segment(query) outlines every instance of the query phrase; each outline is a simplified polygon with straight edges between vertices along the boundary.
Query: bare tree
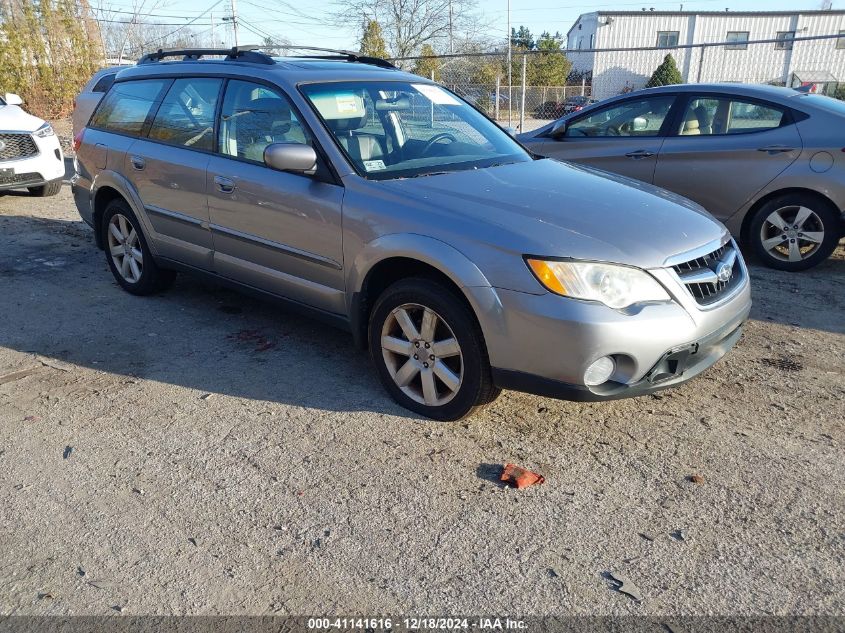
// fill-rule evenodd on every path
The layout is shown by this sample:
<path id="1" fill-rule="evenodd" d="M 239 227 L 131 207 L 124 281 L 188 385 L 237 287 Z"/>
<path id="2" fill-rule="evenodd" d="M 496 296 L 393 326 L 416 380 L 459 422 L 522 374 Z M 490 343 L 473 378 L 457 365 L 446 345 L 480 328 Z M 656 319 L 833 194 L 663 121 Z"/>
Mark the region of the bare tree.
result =
<path id="1" fill-rule="evenodd" d="M 436 49 L 448 51 L 461 34 L 471 29 L 477 19 L 474 13 L 476 4 L 475 0 L 348 0 L 339 5 L 334 15 L 339 24 L 360 23 L 366 20 L 375 20 L 383 27 L 384 35 L 390 50 L 395 57 L 407 57 L 419 52 L 424 44 L 428 44 Z"/>
<path id="2" fill-rule="evenodd" d="M 121 64 L 124 60 L 135 60 L 145 53 L 159 48 L 196 47 L 215 46 L 214 29 L 211 25 L 211 16 L 205 16 L 199 26 L 192 26 L 188 20 L 183 27 L 172 21 L 164 22 L 156 17 L 156 12 L 162 5 L 162 0 L 134 0 L 131 9 L 113 9 L 108 5 L 103 5 L 97 9 L 97 19 L 100 25 L 103 45 L 107 58 Z"/>

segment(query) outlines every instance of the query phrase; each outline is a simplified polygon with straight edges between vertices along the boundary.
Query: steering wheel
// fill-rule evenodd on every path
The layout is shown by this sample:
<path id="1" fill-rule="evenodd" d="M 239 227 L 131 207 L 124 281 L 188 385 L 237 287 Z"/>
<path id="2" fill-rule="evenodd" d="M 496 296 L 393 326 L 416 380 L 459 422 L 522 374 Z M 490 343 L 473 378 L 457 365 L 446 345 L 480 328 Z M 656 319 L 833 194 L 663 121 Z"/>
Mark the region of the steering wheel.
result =
<path id="1" fill-rule="evenodd" d="M 428 141 L 420 153 L 425 156 L 435 144 L 442 140 L 448 139 L 451 142 L 457 142 L 456 137 L 449 133 L 444 132 L 434 136 Z"/>
<path id="2" fill-rule="evenodd" d="M 605 130 L 606 132 L 606 136 L 621 136 L 621 134 L 619 126 L 612 125 L 608 125 Z"/>

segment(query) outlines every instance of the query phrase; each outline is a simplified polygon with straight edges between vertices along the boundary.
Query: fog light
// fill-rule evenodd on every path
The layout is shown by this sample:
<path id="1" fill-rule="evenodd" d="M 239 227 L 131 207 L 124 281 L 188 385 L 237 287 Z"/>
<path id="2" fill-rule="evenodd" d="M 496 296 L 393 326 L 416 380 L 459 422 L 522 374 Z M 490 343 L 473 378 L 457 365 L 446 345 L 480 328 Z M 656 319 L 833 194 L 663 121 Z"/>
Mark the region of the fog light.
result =
<path id="1" fill-rule="evenodd" d="M 615 361 L 609 356 L 605 356 L 592 363 L 587 369 L 584 374 L 584 383 L 589 386 L 594 386 L 599 385 L 607 381 L 613 373 L 616 367 Z"/>

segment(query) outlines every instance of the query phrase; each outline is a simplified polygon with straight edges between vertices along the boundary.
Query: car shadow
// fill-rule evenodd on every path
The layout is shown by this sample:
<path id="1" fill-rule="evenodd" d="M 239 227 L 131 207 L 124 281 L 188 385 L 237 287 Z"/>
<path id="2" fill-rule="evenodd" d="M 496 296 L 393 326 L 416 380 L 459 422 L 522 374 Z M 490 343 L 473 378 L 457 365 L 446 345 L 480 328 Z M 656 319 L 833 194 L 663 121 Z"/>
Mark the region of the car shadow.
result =
<path id="1" fill-rule="evenodd" d="M 172 288 L 157 296 L 135 297 L 122 290 L 114 281 L 102 252 L 94 246 L 92 231 L 85 223 L 39 217 L 0 215 L 0 296 L 5 297 L 4 325 L 0 330 L 0 346 L 103 372 L 171 384 L 196 390 L 197 399 L 213 394 L 341 412 L 367 411 L 420 419 L 394 403 L 382 388 L 366 352 L 355 347 L 349 333 L 282 309 L 273 303 L 257 299 L 181 274 Z"/>
<path id="2" fill-rule="evenodd" d="M 0 331 L 0 347 L 131 378 L 136 377 L 196 390 L 197 399 L 213 394 L 348 413 L 366 411 L 407 417 L 411 415 L 392 401 L 380 385 L 366 353 L 354 347 L 350 334 L 269 303 L 180 274 L 171 290 L 153 297 L 135 297 L 122 290 L 112 278 L 103 253 L 94 246 L 92 230 L 82 222 L 30 216 L 0 214 L 0 295 L 4 300 L 4 324 Z M 838 257 L 802 274 L 785 273 L 750 264 L 755 303 L 751 318 L 840 333 L 845 331 L 841 317 L 845 282 L 845 258 Z"/>

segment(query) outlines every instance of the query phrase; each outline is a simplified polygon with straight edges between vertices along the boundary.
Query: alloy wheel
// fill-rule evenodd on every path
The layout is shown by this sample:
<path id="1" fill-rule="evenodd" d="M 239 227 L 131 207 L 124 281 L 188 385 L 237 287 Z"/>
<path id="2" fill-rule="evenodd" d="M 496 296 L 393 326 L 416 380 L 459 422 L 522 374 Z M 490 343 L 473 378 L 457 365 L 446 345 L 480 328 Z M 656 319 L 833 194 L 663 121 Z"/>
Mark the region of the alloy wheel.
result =
<path id="1" fill-rule="evenodd" d="M 796 262 L 804 260 L 811 256 L 821 247 L 825 236 L 824 225 L 819 215 L 809 208 L 798 205 L 789 205 L 775 210 L 765 218 L 760 229 L 760 238 L 762 246 L 773 258 L 783 261 Z"/>
<path id="2" fill-rule="evenodd" d="M 451 401 L 459 391 L 463 382 L 464 370 L 461 348 L 450 326 L 439 314 L 427 307 L 418 304 L 408 303 L 395 308 L 388 316 L 383 325 L 381 335 L 381 350 L 387 368 L 396 385 L 409 397 L 421 404 L 428 406 L 441 406 Z"/>
<path id="3" fill-rule="evenodd" d="M 138 232 L 127 217 L 117 212 L 110 218 L 108 230 L 108 248 L 116 269 L 124 280 L 130 283 L 137 283 L 141 278 L 143 271 L 143 257 Z"/>

